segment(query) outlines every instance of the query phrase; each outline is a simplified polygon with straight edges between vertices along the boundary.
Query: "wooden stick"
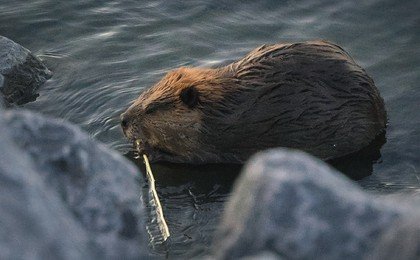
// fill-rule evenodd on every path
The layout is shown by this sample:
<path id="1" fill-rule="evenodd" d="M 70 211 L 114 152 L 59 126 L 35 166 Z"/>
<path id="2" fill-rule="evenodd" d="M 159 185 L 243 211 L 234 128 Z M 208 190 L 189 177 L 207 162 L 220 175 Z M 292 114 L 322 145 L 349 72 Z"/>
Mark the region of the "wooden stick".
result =
<path id="1" fill-rule="evenodd" d="M 170 236 L 170 232 L 163 214 L 163 210 L 159 199 L 158 196 L 155 185 L 155 181 L 150 165 L 149 161 L 146 155 L 144 154 L 143 153 L 144 164 L 145 162 L 147 176 L 149 180 L 150 187 L 152 191 L 152 194 L 154 201 L 155 199 L 157 216 L 160 221 L 158 221 L 159 229 L 160 229 L 163 236 L 164 241 L 166 241 Z"/>

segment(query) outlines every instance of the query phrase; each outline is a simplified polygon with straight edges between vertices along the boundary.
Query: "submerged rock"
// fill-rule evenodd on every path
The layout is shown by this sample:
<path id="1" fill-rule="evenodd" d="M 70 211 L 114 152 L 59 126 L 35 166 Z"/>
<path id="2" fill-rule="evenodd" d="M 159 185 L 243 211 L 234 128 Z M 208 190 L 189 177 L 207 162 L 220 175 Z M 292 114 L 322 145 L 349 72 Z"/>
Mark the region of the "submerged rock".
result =
<path id="1" fill-rule="evenodd" d="M 214 254 L 217 259 L 230 259 L 270 253 L 284 259 L 362 259 L 379 256 L 381 243 L 392 247 L 390 240 L 384 238 L 390 229 L 396 229 L 401 233 L 397 227 L 411 217 L 418 216 L 419 212 L 402 203 L 390 203 L 366 193 L 354 183 L 321 161 L 301 152 L 291 152 L 287 150 L 278 149 L 262 153 L 251 159 L 234 188 L 233 195 L 228 203 L 222 222 L 214 241 Z M 415 247 L 408 253 L 414 258 L 420 256 Z M 412 236 L 417 239 L 416 244 L 420 242 L 417 234 Z M 391 259 L 391 255 L 385 255 L 385 259 Z M 402 229 L 408 231 L 409 227 Z"/>
<path id="2" fill-rule="evenodd" d="M 31 112 L 10 110 L 0 112 L 0 129 L 2 150 L 6 153 L 0 157 L 0 207 L 0 229 L 2 239 L 0 243 L 0 259 L 6 259 L 22 250 L 25 257 L 43 259 L 91 259 L 95 257 L 111 259 L 136 259 L 148 257 L 148 239 L 145 233 L 144 212 L 140 196 L 139 171 L 128 160 L 94 141 L 74 126 L 55 119 L 49 119 Z M 50 256 L 48 250 L 53 250 Z"/>
<path id="3" fill-rule="evenodd" d="M 7 38 L 0 35 L 0 92 L 8 104 L 13 104 L 20 105 L 34 100 L 38 97 L 37 90 L 42 84 L 52 76 L 51 71 L 36 57 L 27 49 Z"/>

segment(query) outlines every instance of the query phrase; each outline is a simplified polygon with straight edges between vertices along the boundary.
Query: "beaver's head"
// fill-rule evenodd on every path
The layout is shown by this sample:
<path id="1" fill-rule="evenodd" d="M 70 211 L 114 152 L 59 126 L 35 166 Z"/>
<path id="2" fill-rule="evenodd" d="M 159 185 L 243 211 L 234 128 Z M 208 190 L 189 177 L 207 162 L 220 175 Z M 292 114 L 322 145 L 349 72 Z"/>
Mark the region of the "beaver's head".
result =
<path id="1" fill-rule="evenodd" d="M 217 126 L 209 127 L 207 118 L 216 118 L 221 115 L 226 115 L 225 111 L 219 111 L 226 108 L 223 104 L 227 91 L 226 83 L 227 78 L 223 76 L 220 70 L 192 68 L 180 68 L 170 72 L 160 81 L 152 87 L 141 94 L 134 102 L 121 116 L 121 123 L 123 131 L 127 138 L 140 144 L 140 149 L 155 160 L 161 160 L 181 162 L 196 162 L 221 161 L 216 158 L 218 153 L 216 147 L 208 141 L 209 134 L 217 132 Z"/>

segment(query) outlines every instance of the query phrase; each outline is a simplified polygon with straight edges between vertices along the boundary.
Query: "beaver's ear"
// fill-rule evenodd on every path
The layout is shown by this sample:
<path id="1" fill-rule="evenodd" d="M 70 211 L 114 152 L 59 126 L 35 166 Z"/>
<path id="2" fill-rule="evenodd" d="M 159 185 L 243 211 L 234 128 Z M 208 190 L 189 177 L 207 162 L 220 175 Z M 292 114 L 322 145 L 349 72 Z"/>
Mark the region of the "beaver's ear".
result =
<path id="1" fill-rule="evenodd" d="M 181 91 L 180 96 L 181 101 L 190 108 L 194 108 L 197 104 L 199 101 L 199 93 L 197 89 L 193 86 L 189 86 Z"/>

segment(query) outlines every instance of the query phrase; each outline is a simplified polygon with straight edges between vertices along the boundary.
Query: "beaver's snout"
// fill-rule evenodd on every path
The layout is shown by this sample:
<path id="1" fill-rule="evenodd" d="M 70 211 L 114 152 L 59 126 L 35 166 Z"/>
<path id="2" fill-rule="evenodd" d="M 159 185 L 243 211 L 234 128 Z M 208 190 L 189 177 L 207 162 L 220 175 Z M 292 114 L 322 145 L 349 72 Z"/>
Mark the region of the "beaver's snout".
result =
<path id="1" fill-rule="evenodd" d="M 130 139 L 134 138 L 133 137 L 133 128 L 137 128 L 135 126 L 135 120 L 138 120 L 138 117 L 133 116 L 133 114 L 128 112 L 130 111 L 128 109 L 127 111 L 121 114 L 120 117 L 121 122 L 120 120 L 121 127 L 125 136 Z"/>
<path id="2" fill-rule="evenodd" d="M 123 113 L 121 116 L 121 126 L 123 129 L 123 130 L 127 128 L 129 124 L 129 121 L 124 115 Z"/>

